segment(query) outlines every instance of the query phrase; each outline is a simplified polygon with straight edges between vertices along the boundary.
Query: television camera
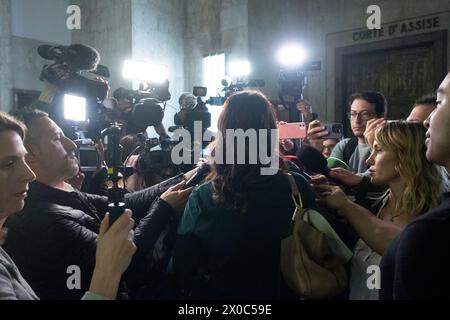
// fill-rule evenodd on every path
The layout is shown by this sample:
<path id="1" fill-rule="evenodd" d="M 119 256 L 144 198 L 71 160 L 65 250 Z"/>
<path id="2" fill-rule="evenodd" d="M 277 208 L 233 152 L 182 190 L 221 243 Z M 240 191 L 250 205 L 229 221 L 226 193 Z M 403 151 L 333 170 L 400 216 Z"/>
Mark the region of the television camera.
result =
<path id="1" fill-rule="evenodd" d="M 160 126 L 164 115 L 165 107 L 165 103 L 172 98 L 169 89 L 170 84 L 168 80 L 166 80 L 162 83 L 147 83 L 147 87 L 145 88 L 141 86 L 140 90 L 129 90 L 124 88 L 120 88 L 114 91 L 113 95 L 118 102 L 119 117 L 125 126 L 127 134 L 136 134 L 144 132 L 150 126 Z"/>
<path id="2" fill-rule="evenodd" d="M 304 91 L 307 85 L 307 72 L 312 71 L 321 71 L 321 60 L 307 63 L 295 68 L 284 68 L 280 69 L 278 81 L 278 94 L 281 102 L 285 109 L 289 110 L 290 115 L 289 116 L 290 120 L 295 122 L 299 120 L 298 110 L 294 107 L 296 103 L 304 100 Z"/>
<path id="3" fill-rule="evenodd" d="M 227 98 L 234 93 L 245 90 L 245 89 L 250 88 L 260 88 L 265 86 L 265 82 L 264 80 L 260 80 L 238 81 L 234 82 L 229 78 L 224 78 L 221 82 L 221 83 L 224 87 L 223 91 L 225 95 L 225 98 Z"/>
<path id="4" fill-rule="evenodd" d="M 109 89 L 108 82 L 102 77 L 110 77 L 109 69 L 105 66 L 99 64 L 100 55 L 96 49 L 82 44 L 73 44 L 69 46 L 57 45 L 59 46 L 43 45 L 39 46 L 37 50 L 39 55 L 44 59 L 54 61 L 50 64 L 44 65 L 41 71 L 40 80 L 45 81 L 56 88 L 56 93 L 48 104 L 40 106 L 62 129 L 66 135 L 78 145 L 78 154 L 81 168 L 84 172 L 95 171 L 98 166 L 97 151 L 93 143 L 101 138 L 101 131 L 109 125 L 112 119 L 112 112 L 104 106 L 103 102 L 107 96 Z"/>
<path id="5" fill-rule="evenodd" d="M 195 86 L 193 90 L 193 94 L 185 93 L 180 96 L 179 102 L 181 109 L 174 117 L 174 122 L 177 128 L 182 127 L 189 131 L 193 137 L 194 132 L 194 128 L 195 122 L 201 122 L 203 132 L 211 126 L 211 114 L 208 112 L 207 103 L 211 101 L 203 101 L 203 98 L 207 96 L 207 88 L 203 87 Z M 168 129 L 172 132 L 174 130 Z"/>

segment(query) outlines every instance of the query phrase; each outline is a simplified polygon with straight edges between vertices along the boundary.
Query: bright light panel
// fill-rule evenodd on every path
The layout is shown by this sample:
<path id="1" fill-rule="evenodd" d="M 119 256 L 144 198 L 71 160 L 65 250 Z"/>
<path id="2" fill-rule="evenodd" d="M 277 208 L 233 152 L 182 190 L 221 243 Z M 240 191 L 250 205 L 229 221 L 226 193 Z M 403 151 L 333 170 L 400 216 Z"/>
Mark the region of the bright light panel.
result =
<path id="1" fill-rule="evenodd" d="M 147 63 L 138 61 L 127 60 L 124 62 L 123 73 L 123 77 L 127 79 L 139 81 L 144 81 L 154 83 L 163 83 L 167 78 L 167 66 L 163 65 Z"/>
<path id="2" fill-rule="evenodd" d="M 281 48 L 278 53 L 277 57 L 280 64 L 287 67 L 295 67 L 299 66 L 303 63 L 305 62 L 307 54 L 306 53 L 305 49 L 299 45 L 295 44 L 290 44 Z"/>
<path id="3" fill-rule="evenodd" d="M 208 56 L 203 58 L 203 85 L 207 87 L 209 96 L 216 96 L 219 91 L 220 84 L 225 75 L 225 54 L 220 54 Z"/>
<path id="4" fill-rule="evenodd" d="M 228 71 L 230 76 L 235 77 L 244 77 L 250 75 L 251 71 L 251 66 L 249 61 L 234 61 L 236 62 L 231 62 L 229 65 Z"/>
<path id="5" fill-rule="evenodd" d="M 82 97 L 68 94 L 64 94 L 64 116 L 66 120 L 77 121 L 86 121 L 86 99 Z"/>

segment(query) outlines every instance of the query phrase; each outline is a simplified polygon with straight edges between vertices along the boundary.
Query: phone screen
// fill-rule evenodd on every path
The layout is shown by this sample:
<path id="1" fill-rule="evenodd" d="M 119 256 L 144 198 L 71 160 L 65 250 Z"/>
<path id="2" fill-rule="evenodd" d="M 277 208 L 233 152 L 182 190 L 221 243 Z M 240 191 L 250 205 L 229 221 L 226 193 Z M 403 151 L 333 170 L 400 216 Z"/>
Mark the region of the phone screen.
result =
<path id="1" fill-rule="evenodd" d="M 321 138 L 325 140 L 328 139 L 335 139 L 339 140 L 343 138 L 343 125 L 340 123 L 332 123 L 330 124 L 325 124 L 326 131 L 328 131 L 328 135 L 323 137 Z"/>

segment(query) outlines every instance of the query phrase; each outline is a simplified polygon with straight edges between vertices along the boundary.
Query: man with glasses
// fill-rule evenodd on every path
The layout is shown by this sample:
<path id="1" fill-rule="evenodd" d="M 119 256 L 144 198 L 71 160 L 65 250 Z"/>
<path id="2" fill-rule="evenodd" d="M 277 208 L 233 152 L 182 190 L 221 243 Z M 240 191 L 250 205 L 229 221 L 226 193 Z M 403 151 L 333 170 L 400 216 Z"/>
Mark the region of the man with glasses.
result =
<path id="1" fill-rule="evenodd" d="M 352 131 L 355 136 L 353 139 L 345 139 L 336 145 L 332 152 L 331 157 L 339 158 L 348 164 L 351 169 L 356 173 L 363 173 L 367 171 L 367 166 L 366 161 L 370 155 L 370 147 L 366 142 L 364 135 L 368 121 L 376 118 L 383 119 L 387 112 L 387 101 L 383 94 L 376 92 L 364 92 L 362 93 L 355 93 L 350 98 L 350 109 L 348 113 L 348 117 L 350 121 Z"/>
<path id="2" fill-rule="evenodd" d="M 341 140 L 334 148 L 330 156 L 342 160 L 351 168 L 353 172 L 361 174 L 367 172 L 367 166 L 366 161 L 370 154 L 370 147 L 367 143 L 364 134 L 369 120 L 375 126 L 384 119 L 387 112 L 387 101 L 383 94 L 375 92 L 354 93 L 350 98 L 350 109 L 348 113 L 348 117 L 350 121 L 352 131 L 355 137 Z M 319 140 L 322 145 L 321 137 L 328 135 L 328 133 L 319 121 L 313 121 L 310 125 L 310 129 L 308 133 L 308 139 L 311 145 L 315 145 Z M 361 181 L 360 177 L 356 183 L 349 184 L 356 184 Z M 353 180 L 357 178 L 352 174 Z"/>
<path id="3" fill-rule="evenodd" d="M 342 140 L 334 147 L 329 158 L 336 158 L 341 160 L 349 166 L 350 170 L 339 167 L 333 168 L 330 174 L 331 177 L 338 180 L 344 185 L 352 189 L 356 201 L 361 205 L 367 207 L 371 206 L 371 201 L 367 195 L 371 193 L 373 198 L 385 191 L 385 186 L 378 186 L 371 184 L 370 175 L 368 174 L 366 161 L 369 157 L 371 152 L 371 147 L 368 141 L 377 127 L 383 124 L 387 111 L 387 101 L 383 94 L 376 92 L 364 92 L 353 94 L 350 98 L 350 108 L 347 114 L 350 121 L 352 131 L 355 137 Z M 308 134 L 308 138 L 312 146 L 316 145 L 320 138 L 326 136 L 328 133 L 320 123 L 316 124 L 312 122 Z"/>

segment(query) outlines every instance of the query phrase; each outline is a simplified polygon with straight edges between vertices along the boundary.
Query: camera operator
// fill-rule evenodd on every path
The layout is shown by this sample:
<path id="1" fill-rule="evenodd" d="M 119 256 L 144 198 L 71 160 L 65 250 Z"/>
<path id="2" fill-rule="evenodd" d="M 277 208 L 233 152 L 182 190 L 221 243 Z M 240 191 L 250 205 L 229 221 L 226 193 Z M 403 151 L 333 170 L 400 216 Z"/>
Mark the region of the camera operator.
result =
<path id="1" fill-rule="evenodd" d="M 117 102 L 115 109 L 117 117 L 117 121 L 123 125 L 123 135 L 144 133 L 146 136 L 146 129 L 150 126 L 154 126 L 155 130 L 162 139 L 167 138 L 168 136 L 161 122 L 164 116 L 165 107 L 161 108 L 161 104 L 171 99 L 169 89 L 170 83 L 167 79 L 161 83 L 147 83 L 147 88 L 144 90 L 138 90 L 134 91 L 123 88 L 119 88 L 114 91 L 113 95 Z"/>
<path id="2" fill-rule="evenodd" d="M 161 182 L 176 175 L 179 171 L 170 166 L 169 161 L 152 156 L 159 152 L 158 156 L 165 152 L 166 156 L 171 146 L 170 139 L 162 123 L 164 115 L 164 109 L 159 105 L 164 101 L 170 98 L 169 83 L 167 80 L 162 84 L 150 84 L 146 91 L 141 90 L 137 91 L 128 90 L 124 88 L 120 88 L 114 91 L 114 96 L 117 100 L 117 104 L 116 108 L 118 121 L 122 124 L 122 136 L 120 142 L 122 146 L 122 160 L 128 168 L 132 168 L 133 172 L 130 176 L 126 177 L 126 185 L 133 190 L 137 191 Z M 153 127 L 159 138 L 156 144 L 152 138 L 150 146 L 147 131 L 148 127 Z M 152 151 L 151 149 L 159 145 L 163 151 Z M 136 167 L 136 158 L 138 158 L 140 165 Z"/>
<path id="3" fill-rule="evenodd" d="M 194 149 L 199 147 L 203 150 L 209 145 L 210 141 L 203 141 L 203 136 L 209 136 L 214 141 L 214 132 L 210 131 L 211 123 L 211 114 L 208 109 L 207 104 L 213 105 L 219 101 L 215 100 L 220 97 L 211 98 L 206 102 L 202 99 L 207 96 L 207 88 L 195 86 L 193 90 L 193 94 L 185 92 L 179 98 L 180 111 L 174 115 L 175 128 L 183 128 L 188 131 L 191 137 L 190 146 L 189 150 L 185 151 L 194 154 Z M 201 124 L 201 132 L 195 132 L 196 124 Z M 197 134 L 201 134 L 198 137 Z"/>
<path id="4" fill-rule="evenodd" d="M 80 169 L 79 173 L 75 176 L 70 178 L 67 182 L 72 185 L 75 189 L 86 191 L 90 193 L 101 195 L 106 195 L 105 184 L 107 177 L 106 168 L 104 165 L 104 146 L 99 136 L 97 141 L 93 141 L 89 146 L 96 149 L 98 155 L 96 170 L 90 173 L 84 172 Z M 44 87 L 38 99 L 30 106 L 29 110 L 41 110 L 49 114 L 53 114 L 52 118 L 55 122 L 64 123 L 63 116 L 59 113 L 62 108 L 59 101 L 58 102 L 54 101 L 55 97 L 62 93 L 59 87 L 44 80 Z M 79 129 L 86 129 L 88 126 L 88 122 L 79 123 Z M 60 65 L 54 65 L 50 67 L 55 69 L 59 71 Z M 61 79 L 64 79 L 67 75 L 60 72 Z M 22 111 L 24 112 L 28 112 L 28 108 Z"/>
<path id="5" fill-rule="evenodd" d="M 75 156 L 76 145 L 64 135 L 60 128 L 43 112 L 35 111 L 26 113 L 22 117 L 29 129 L 24 143 L 28 151 L 27 162 L 36 174 L 36 182 L 31 182 L 24 210 L 7 221 L 9 234 L 4 248 L 14 260 L 38 295 L 44 299 L 79 299 L 87 289 L 95 261 L 95 251 L 100 223 L 108 207 L 108 198 L 79 192 L 64 182 L 78 173 L 78 162 Z M 124 200 L 127 207 L 132 210 L 136 225 L 134 239 L 137 249 L 130 266 L 123 279 L 129 288 L 130 294 L 135 294 L 150 281 L 154 281 L 165 267 L 172 245 L 171 232 L 167 232 L 166 239 L 159 239 L 163 231 L 175 229 L 192 188 L 182 190 L 184 183 L 195 171 L 185 175 L 181 174 L 160 184 L 139 192 L 126 194 Z M 68 290 L 66 283 L 68 277 L 67 267 L 77 265 L 81 271 L 81 289 Z M 45 251 L 45 259 L 41 258 Z"/>
<path id="6" fill-rule="evenodd" d="M 107 67 L 100 65 L 100 53 L 94 48 L 80 44 L 73 44 L 69 46 L 56 46 L 42 45 L 38 47 L 38 52 L 41 57 L 47 60 L 53 60 L 52 64 L 44 66 L 41 72 L 40 80 L 44 82 L 44 88 L 37 101 L 32 104 L 30 108 L 42 110 L 48 113 L 50 118 L 55 121 L 65 134 L 76 143 L 79 148 L 77 153 L 80 161 L 80 174 L 69 181 L 75 188 L 97 194 L 104 194 L 104 184 L 107 177 L 106 169 L 103 165 L 104 161 L 103 149 L 101 143 L 101 130 L 108 126 L 113 115 L 105 106 L 103 102 L 107 96 L 110 88 L 107 81 L 102 77 L 109 77 L 109 71 Z M 65 117 L 67 111 L 78 114 L 86 113 L 86 118 L 82 120 L 74 120 Z M 81 104 L 68 102 L 69 95 L 75 96 L 81 100 Z"/>

